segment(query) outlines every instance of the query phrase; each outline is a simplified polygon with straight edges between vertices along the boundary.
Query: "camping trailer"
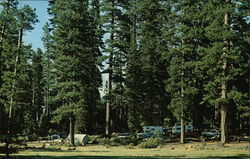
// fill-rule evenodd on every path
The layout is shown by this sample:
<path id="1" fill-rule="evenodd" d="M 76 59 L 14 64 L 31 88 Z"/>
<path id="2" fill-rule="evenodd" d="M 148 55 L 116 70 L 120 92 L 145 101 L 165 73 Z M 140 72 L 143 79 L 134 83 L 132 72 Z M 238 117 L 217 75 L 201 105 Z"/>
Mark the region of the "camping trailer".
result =
<path id="1" fill-rule="evenodd" d="M 181 133 L 181 126 L 179 125 L 174 126 L 172 128 L 172 132 L 173 134 L 180 133 Z M 185 125 L 185 132 L 192 132 L 193 130 L 193 126 L 191 125 Z"/>
<path id="2" fill-rule="evenodd" d="M 158 134 L 156 133 L 161 134 L 163 133 L 163 127 L 161 126 L 144 126 L 143 128 L 143 132 L 150 134 Z"/>

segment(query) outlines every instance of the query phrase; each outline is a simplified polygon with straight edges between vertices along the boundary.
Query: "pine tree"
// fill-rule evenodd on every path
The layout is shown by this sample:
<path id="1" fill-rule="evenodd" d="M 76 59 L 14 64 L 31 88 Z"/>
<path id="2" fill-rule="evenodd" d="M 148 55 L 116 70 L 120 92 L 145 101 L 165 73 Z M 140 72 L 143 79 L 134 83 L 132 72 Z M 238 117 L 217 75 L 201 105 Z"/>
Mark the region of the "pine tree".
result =
<path id="1" fill-rule="evenodd" d="M 13 140 L 16 136 L 17 133 L 28 133 L 32 131 L 27 123 L 26 116 L 28 116 L 28 111 L 31 105 L 30 83 L 26 81 L 30 81 L 29 76 L 30 71 L 28 61 L 30 57 L 31 51 L 30 46 L 24 46 L 22 42 L 24 32 L 33 29 L 32 25 L 37 22 L 35 12 L 32 8 L 28 6 L 18 9 L 16 1 L 8 1 L 2 3 L 3 7 L 3 17 L 7 19 L 9 23 L 4 23 L 4 31 L 2 31 L 1 52 L 1 60 L 3 60 L 2 70 L 1 77 L 2 80 L 0 92 L 1 92 L 1 102 L 4 106 L 5 112 L 4 116 L 6 125 L 4 134 L 6 135 L 4 141 L 8 150 L 9 143 L 13 142 Z M 8 151 L 6 155 L 8 156 Z"/>
<path id="2" fill-rule="evenodd" d="M 103 17 L 103 21 L 105 28 L 105 32 L 109 33 L 109 37 L 106 41 L 107 48 L 105 48 L 104 52 L 106 52 L 108 57 L 108 67 L 106 72 L 108 73 L 107 86 L 107 91 L 106 108 L 106 112 L 105 135 L 110 135 L 110 119 L 111 101 L 112 85 L 113 67 L 113 57 L 114 51 L 115 49 L 113 44 L 114 42 L 115 31 L 115 27 L 116 5 L 116 0 L 106 0 L 104 1 L 103 2 L 103 6 L 102 11 L 105 13 Z"/>
<path id="3" fill-rule="evenodd" d="M 202 105 L 200 104 L 202 96 L 198 93 L 202 92 L 201 74 L 203 73 L 199 70 L 199 63 L 200 54 L 199 48 L 203 48 L 202 47 L 204 41 L 202 37 L 204 34 L 202 23 L 203 23 L 202 18 L 203 18 L 201 13 L 204 3 L 200 2 L 194 2 L 189 0 L 185 0 L 180 2 L 176 2 L 172 11 L 172 15 L 170 15 L 170 19 L 171 27 L 169 34 L 173 36 L 169 43 L 170 47 L 167 51 L 166 56 L 170 61 L 168 70 L 170 77 L 168 80 L 167 87 L 168 92 L 171 94 L 171 107 L 176 117 L 181 123 L 181 143 L 185 143 L 185 126 L 192 116 L 193 111 Z"/>
<path id="4" fill-rule="evenodd" d="M 38 125 L 40 128 L 40 125 L 42 118 L 44 102 L 43 95 L 43 80 L 42 82 L 43 76 L 43 64 L 42 62 L 43 58 L 43 54 L 41 49 L 37 49 L 32 58 L 32 96 L 32 101 L 33 115 L 33 119 L 35 119 L 36 123 L 40 123 Z"/>
<path id="5" fill-rule="evenodd" d="M 138 49 L 137 42 L 137 15 L 136 8 L 137 6 L 136 1 L 130 1 L 130 10 L 129 17 L 131 22 L 130 31 L 129 30 L 130 36 L 130 40 L 128 53 L 126 57 L 127 58 L 126 79 L 126 89 L 125 93 L 126 103 L 128 106 L 128 128 L 133 132 L 139 131 L 140 126 L 139 117 L 140 119 L 139 112 L 139 108 L 138 110 L 139 104 L 139 100 L 140 98 L 138 97 L 140 88 L 140 81 L 141 83 L 140 72 L 141 63 L 139 60 L 138 52 L 137 47 Z"/>
<path id="6" fill-rule="evenodd" d="M 241 8 L 249 7 L 249 3 L 243 1 L 239 1 L 235 2 L 226 0 L 224 1 L 215 1 L 207 3 L 206 8 L 207 13 L 206 17 L 208 21 L 208 25 L 206 28 L 206 36 L 210 41 L 210 46 L 207 50 L 207 54 L 203 57 L 206 62 L 208 75 L 210 79 L 206 84 L 205 88 L 207 92 L 204 98 L 209 101 L 213 106 L 219 107 L 221 116 L 221 143 L 224 144 L 228 142 L 228 135 L 229 137 L 228 127 L 230 114 L 232 113 L 232 106 L 237 105 L 237 103 L 239 107 L 244 105 L 246 96 L 246 90 L 239 89 L 239 83 L 235 81 L 239 78 L 244 78 L 246 68 L 240 64 L 246 62 L 246 57 L 244 54 L 245 50 L 250 46 L 245 43 L 244 36 L 240 37 L 247 32 L 241 29 L 241 24 L 245 25 L 249 27 L 248 21 L 242 17 L 247 16 L 243 14 L 248 9 L 244 10 L 238 9 Z M 243 43 L 237 41 L 241 38 Z M 214 8 L 211 12 L 210 8 Z M 239 31 L 241 35 L 238 35 Z"/>
<path id="7" fill-rule="evenodd" d="M 162 125 L 165 117 L 165 113 L 167 110 L 166 98 L 165 85 L 164 81 L 167 77 L 166 68 L 165 64 L 162 58 L 162 49 L 161 44 L 162 32 L 161 28 L 165 22 L 163 18 L 166 13 L 161 2 L 148 0 L 149 1 L 138 2 L 139 13 L 138 23 L 137 42 L 139 43 L 138 47 L 139 55 L 141 66 L 140 65 L 141 76 L 140 91 L 139 95 L 141 100 L 139 109 L 141 120 L 140 122 L 141 126 L 150 125 Z"/>
<path id="8" fill-rule="evenodd" d="M 8 130 L 9 124 L 7 102 L 6 104 L 7 98 L 4 89 L 6 82 L 4 78 L 5 75 L 6 77 L 6 71 L 8 71 L 6 65 L 8 58 L 6 57 L 7 47 L 8 47 L 10 42 L 13 42 L 14 37 L 13 34 L 15 28 L 13 27 L 16 22 L 15 19 L 14 15 L 16 12 L 17 7 L 16 6 L 16 2 L 12 2 L 8 1 L 6 2 L 1 2 L 1 5 L 2 9 L 0 14 L 1 30 L 1 35 L 0 56 L 0 85 L 0 113 L 0 125 L 1 123 L 0 132 L 0 141 L 6 143 L 6 151 L 2 152 L 5 153 L 8 159 L 9 155 L 10 152 L 9 149 L 10 138 L 11 138 L 10 134 Z"/>
<path id="9" fill-rule="evenodd" d="M 165 92 L 165 81 L 168 75 L 166 71 L 166 60 L 162 58 L 165 49 L 164 42 L 164 27 L 166 27 L 168 10 L 166 3 L 162 1 L 142 1 L 131 0 L 129 3 L 128 16 L 130 20 L 130 38 L 127 56 L 126 57 L 126 102 L 128 105 L 128 126 L 133 132 L 140 131 L 142 126 L 149 125 L 161 125 L 164 123 L 164 119 L 168 117 L 169 113 L 167 108 L 168 100 L 167 92 Z"/>
<path id="10" fill-rule="evenodd" d="M 53 20 L 55 27 L 53 31 L 53 38 L 54 42 L 53 51 L 55 54 L 55 60 L 54 67 L 56 71 L 57 85 L 57 93 L 53 100 L 58 104 L 58 109 L 54 113 L 54 120 L 59 121 L 66 117 L 69 121 L 70 143 L 74 145 L 74 132 L 75 128 L 82 133 L 86 132 L 88 105 L 94 103 L 90 103 L 89 95 L 92 90 L 98 87 L 96 81 L 99 81 L 98 70 L 96 64 L 96 60 L 98 53 L 94 50 L 91 41 L 86 38 L 92 38 L 94 33 L 91 24 L 91 17 L 88 11 L 88 1 L 78 1 L 80 0 L 68 1 L 56 1 L 52 8 L 52 11 L 55 16 Z M 82 121 L 77 123 L 75 126 L 75 121 Z"/>
<path id="11" fill-rule="evenodd" d="M 89 13 L 89 23 L 88 25 L 90 33 L 89 40 L 89 45 L 91 48 L 93 58 L 91 60 L 93 64 L 89 69 L 89 73 L 88 75 L 89 81 L 86 82 L 86 92 L 85 99 L 87 107 L 87 114 L 85 119 L 82 120 L 86 120 L 86 128 L 82 129 L 82 131 L 86 132 L 89 134 L 93 134 L 97 128 L 96 129 L 97 124 L 97 120 L 98 116 L 97 115 L 97 111 L 100 99 L 99 87 L 101 86 L 101 76 L 99 68 L 101 65 L 100 59 L 102 59 L 102 55 L 100 50 L 103 46 L 103 42 L 102 40 L 103 36 L 103 32 L 102 25 L 100 19 L 100 4 L 99 0 L 94 0 L 90 2 Z M 79 123 L 83 122 L 79 119 Z"/>
<path id="12" fill-rule="evenodd" d="M 54 107 L 55 107 L 51 101 L 51 99 L 56 81 L 55 80 L 55 76 L 53 70 L 54 57 L 53 48 L 54 41 L 53 41 L 51 33 L 52 29 L 48 22 L 47 22 L 43 28 L 43 35 L 42 39 L 45 51 L 44 50 L 42 62 L 43 72 L 42 71 L 43 77 L 42 81 L 43 85 L 43 93 L 44 101 L 43 99 L 44 107 L 45 110 L 44 110 L 41 116 L 40 123 L 40 127 L 44 129 L 40 129 L 40 134 L 43 136 L 48 135 L 49 128 L 53 126 L 50 124 L 51 116 L 51 112 L 55 110 Z"/>

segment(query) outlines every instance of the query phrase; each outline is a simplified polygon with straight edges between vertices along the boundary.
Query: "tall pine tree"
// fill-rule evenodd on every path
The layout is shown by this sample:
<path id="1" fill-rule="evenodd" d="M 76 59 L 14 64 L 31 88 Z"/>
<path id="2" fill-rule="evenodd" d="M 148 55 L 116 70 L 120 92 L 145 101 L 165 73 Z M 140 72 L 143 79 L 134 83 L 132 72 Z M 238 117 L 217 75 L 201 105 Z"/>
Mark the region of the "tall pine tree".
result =
<path id="1" fill-rule="evenodd" d="M 99 86 L 100 76 L 97 75 L 99 71 L 96 65 L 98 53 L 92 45 L 93 41 L 88 39 L 89 38 L 94 40 L 95 35 L 91 21 L 92 20 L 88 10 L 88 1 L 81 1 L 77 0 L 71 1 L 66 0 L 62 1 L 56 1 L 52 8 L 52 13 L 55 15 L 53 19 L 54 24 L 53 37 L 54 42 L 53 51 L 55 54 L 55 60 L 54 67 L 56 71 L 57 87 L 57 93 L 53 100 L 57 103 L 58 109 L 53 113 L 55 114 L 54 119 L 58 121 L 66 117 L 69 121 L 70 142 L 74 145 L 74 129 L 82 133 L 87 132 L 87 114 L 89 111 L 88 107 L 95 103 L 90 100 L 97 100 L 96 95 L 93 99 L 93 95 L 91 92 L 96 90 Z"/>

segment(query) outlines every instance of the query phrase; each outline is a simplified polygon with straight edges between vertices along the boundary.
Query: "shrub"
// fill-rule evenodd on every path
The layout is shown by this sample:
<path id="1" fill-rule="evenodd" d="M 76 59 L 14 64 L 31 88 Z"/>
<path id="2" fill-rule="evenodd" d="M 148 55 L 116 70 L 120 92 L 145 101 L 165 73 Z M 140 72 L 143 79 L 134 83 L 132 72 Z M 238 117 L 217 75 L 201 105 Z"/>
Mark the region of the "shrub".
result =
<path id="1" fill-rule="evenodd" d="M 38 140 L 38 136 L 35 134 L 30 134 L 28 137 L 29 142 L 30 141 L 34 141 Z"/>
<path id="2" fill-rule="evenodd" d="M 89 143 L 95 144 L 106 145 L 117 146 L 122 145 L 126 146 L 130 144 L 134 145 L 138 145 L 138 143 L 139 139 L 132 137 L 125 138 L 121 138 L 113 137 L 109 139 L 110 138 L 103 137 L 105 138 L 97 137 L 93 137 L 91 138 Z"/>
<path id="3" fill-rule="evenodd" d="M 121 145 L 121 140 L 119 138 L 113 137 L 110 139 L 110 144 L 113 146 L 117 146 Z"/>
<path id="4" fill-rule="evenodd" d="M 145 141 L 140 143 L 138 146 L 140 148 L 156 148 L 161 145 L 163 144 L 163 139 L 161 138 L 149 138 L 149 139 Z"/>
<path id="5" fill-rule="evenodd" d="M 96 143 L 103 145 L 109 145 L 110 143 L 110 139 L 106 137 L 104 138 L 98 138 L 96 139 Z"/>
<path id="6" fill-rule="evenodd" d="M 127 145 L 128 150 L 129 149 L 133 149 L 135 145 L 133 143 L 129 143 L 131 144 Z"/>
<path id="7" fill-rule="evenodd" d="M 100 137 L 96 136 L 90 136 L 89 141 L 88 143 L 91 144 L 98 144 L 98 138 Z"/>
<path id="8" fill-rule="evenodd" d="M 114 146 L 122 145 L 126 146 L 130 144 L 134 145 L 138 145 L 138 141 L 140 140 L 134 137 L 122 138 L 117 138 L 113 137 L 115 138 L 111 138 L 110 143 L 111 141 L 111 145 L 116 145 Z"/>
<path id="9" fill-rule="evenodd" d="M 76 147 L 68 142 L 63 145 L 66 147 Z"/>

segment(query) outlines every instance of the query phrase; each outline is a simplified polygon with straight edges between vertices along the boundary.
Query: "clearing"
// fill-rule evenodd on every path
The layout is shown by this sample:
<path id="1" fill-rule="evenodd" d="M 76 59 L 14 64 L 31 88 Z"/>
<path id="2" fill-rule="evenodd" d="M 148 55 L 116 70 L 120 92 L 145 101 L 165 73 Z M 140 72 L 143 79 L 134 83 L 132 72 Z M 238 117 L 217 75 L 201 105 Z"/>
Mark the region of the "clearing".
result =
<path id="1" fill-rule="evenodd" d="M 189 159 L 193 158 L 198 159 L 225 159 L 229 158 L 234 159 L 250 159 L 250 143 L 247 142 L 243 143 L 232 143 L 225 146 L 220 146 L 220 144 L 216 142 L 209 142 L 207 143 L 189 143 L 184 145 L 177 143 L 169 143 L 160 147 L 152 149 L 140 149 L 135 146 L 117 146 L 113 147 L 97 145 L 78 146 L 76 149 L 70 149 L 69 147 L 61 146 L 47 146 L 43 149 L 35 149 L 21 151 L 15 155 L 19 159 L 67 159 L 81 159 L 79 158 L 90 159 L 132 159 L 136 158 L 141 159 L 141 158 L 156 159 L 175 159 L 182 158 Z M 29 146 L 40 147 L 43 145 L 40 143 L 30 143 Z"/>

